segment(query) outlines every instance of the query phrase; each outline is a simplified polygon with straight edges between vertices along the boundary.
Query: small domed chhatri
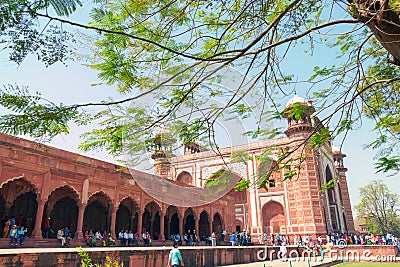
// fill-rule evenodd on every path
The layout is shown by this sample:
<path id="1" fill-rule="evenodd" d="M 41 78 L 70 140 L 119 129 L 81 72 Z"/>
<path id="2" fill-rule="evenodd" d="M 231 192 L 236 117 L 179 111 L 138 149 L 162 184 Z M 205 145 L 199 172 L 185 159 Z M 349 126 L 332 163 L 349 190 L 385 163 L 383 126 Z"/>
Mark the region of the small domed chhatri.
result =
<path id="1" fill-rule="evenodd" d="M 332 153 L 337 154 L 342 154 L 340 148 L 333 146 L 332 147 Z"/>
<path id="2" fill-rule="evenodd" d="M 295 94 L 287 103 L 285 108 L 282 113 L 285 118 L 287 119 L 288 123 L 288 129 L 284 132 L 288 137 L 292 137 L 297 135 L 308 134 L 313 131 L 316 126 L 321 128 L 321 126 L 317 117 L 313 116 L 315 109 L 312 104 L 312 100 L 307 100 Z M 302 110 L 302 113 L 299 109 L 299 106 Z"/>
<path id="3" fill-rule="evenodd" d="M 306 101 L 307 100 L 297 95 L 295 95 L 287 102 L 286 107 L 287 108 L 293 106 L 293 104 L 298 103 L 306 105 L 308 105 L 310 104 Z"/>

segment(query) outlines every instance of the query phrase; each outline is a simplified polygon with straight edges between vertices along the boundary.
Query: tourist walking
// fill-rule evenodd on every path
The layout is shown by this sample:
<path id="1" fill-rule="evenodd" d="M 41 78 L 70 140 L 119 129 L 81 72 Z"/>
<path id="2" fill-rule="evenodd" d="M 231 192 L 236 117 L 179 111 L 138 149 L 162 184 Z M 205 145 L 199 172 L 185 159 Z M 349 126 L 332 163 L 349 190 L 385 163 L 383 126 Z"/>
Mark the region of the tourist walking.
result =
<path id="1" fill-rule="evenodd" d="M 236 235 L 233 231 L 230 237 L 231 246 L 235 246 L 236 240 Z"/>
<path id="2" fill-rule="evenodd" d="M 184 263 L 180 252 L 178 248 L 178 242 L 174 242 L 173 245 L 173 250 L 172 248 L 169 254 L 168 267 L 175 267 L 184 266 Z"/>

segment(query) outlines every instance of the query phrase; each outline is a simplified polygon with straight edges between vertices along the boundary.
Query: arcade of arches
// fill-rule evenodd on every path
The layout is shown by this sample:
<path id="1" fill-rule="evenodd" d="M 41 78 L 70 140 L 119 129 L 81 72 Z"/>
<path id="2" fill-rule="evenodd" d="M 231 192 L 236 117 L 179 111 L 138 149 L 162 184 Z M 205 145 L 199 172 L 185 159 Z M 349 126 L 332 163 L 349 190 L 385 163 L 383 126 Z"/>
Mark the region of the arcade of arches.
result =
<path id="1" fill-rule="evenodd" d="M 40 216 L 38 206 L 44 202 L 38 201 L 37 189 L 23 178 L 7 181 L 0 189 L 0 211 L 4 218 L 6 214 L 17 217 L 23 217 L 22 224 L 29 229 L 28 235 L 35 234 L 35 230 L 41 227 L 40 222 L 47 216 L 51 216 L 51 229 L 60 229 L 67 226 L 73 231 L 83 232 L 89 230 L 111 231 L 116 234 L 121 230 L 130 230 L 134 232 L 148 231 L 154 240 L 162 239 L 180 233 L 196 230 L 203 240 L 211 234 L 210 230 L 220 233 L 224 230 L 222 216 L 216 211 L 211 221 L 207 211 L 193 208 L 179 208 L 169 205 L 164 214 L 159 204 L 154 201 L 149 202 L 141 211 L 137 202 L 130 198 L 123 198 L 115 212 L 111 199 L 103 192 L 99 192 L 91 196 L 86 205 L 79 205 L 79 196 L 73 188 L 66 186 L 58 188 L 51 193 L 43 208 L 42 220 L 35 219 Z M 195 214 L 200 211 L 199 215 Z"/>
<path id="2" fill-rule="evenodd" d="M 228 195 L 210 204 L 192 208 L 172 206 L 155 200 L 145 192 L 135 183 L 131 173 L 120 170 L 119 166 L 50 147 L 39 145 L 34 142 L 6 135 L 0 134 L 0 215 L 4 224 L 7 217 L 14 216 L 17 220 L 21 216 L 22 224 L 28 228 L 28 236 L 35 238 L 42 238 L 42 225 L 43 219 L 49 216 L 51 229 L 56 230 L 65 227 L 69 227 L 76 237 L 82 237 L 83 232 L 91 229 L 95 231 L 106 231 L 115 234 L 122 230 L 130 230 L 139 232 L 148 231 L 154 240 L 167 238 L 173 234 L 179 233 L 183 235 L 184 231 L 196 230 L 201 237 L 207 237 L 212 230 L 221 231 L 228 227 L 223 223 L 234 221 L 234 217 L 229 211 L 234 209 L 232 196 Z M 189 182 L 186 177 L 182 182 Z"/>

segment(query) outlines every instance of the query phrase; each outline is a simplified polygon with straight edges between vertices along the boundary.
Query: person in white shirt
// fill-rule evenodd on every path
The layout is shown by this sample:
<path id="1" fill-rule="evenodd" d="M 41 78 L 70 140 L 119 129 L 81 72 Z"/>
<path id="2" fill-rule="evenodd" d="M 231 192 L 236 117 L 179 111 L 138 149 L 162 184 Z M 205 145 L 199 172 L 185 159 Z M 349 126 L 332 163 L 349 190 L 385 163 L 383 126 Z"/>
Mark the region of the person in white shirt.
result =
<path id="1" fill-rule="evenodd" d="M 125 230 L 124 235 L 123 233 L 124 241 L 123 246 L 124 246 L 128 244 L 129 236 L 128 230 Z"/>
<path id="2" fill-rule="evenodd" d="M 98 230 L 95 234 L 95 235 L 96 240 L 102 240 L 103 238 L 103 237 L 99 231 Z"/>
<path id="3" fill-rule="evenodd" d="M 147 236 L 146 232 L 143 232 L 142 236 L 143 242 L 144 240 L 144 245 L 147 245 Z"/>
<path id="4" fill-rule="evenodd" d="M 64 232 L 63 229 L 59 229 L 57 232 L 57 239 L 61 240 L 62 246 L 63 247 L 65 246 L 66 240 L 64 236 Z"/>
<path id="5" fill-rule="evenodd" d="M 132 231 L 129 231 L 128 236 L 128 245 L 133 245 L 133 243 L 134 235 Z"/>

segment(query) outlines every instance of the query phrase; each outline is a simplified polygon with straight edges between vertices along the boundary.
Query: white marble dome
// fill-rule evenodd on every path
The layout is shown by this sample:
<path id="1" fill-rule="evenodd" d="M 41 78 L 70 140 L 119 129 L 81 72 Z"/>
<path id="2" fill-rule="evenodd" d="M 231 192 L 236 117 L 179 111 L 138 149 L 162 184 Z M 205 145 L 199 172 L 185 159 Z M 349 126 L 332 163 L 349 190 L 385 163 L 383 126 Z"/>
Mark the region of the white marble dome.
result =
<path id="1" fill-rule="evenodd" d="M 303 98 L 297 95 L 294 95 L 293 98 L 292 98 L 287 102 L 286 107 L 286 108 L 291 106 L 295 103 L 299 103 L 308 104 L 306 100 Z"/>

